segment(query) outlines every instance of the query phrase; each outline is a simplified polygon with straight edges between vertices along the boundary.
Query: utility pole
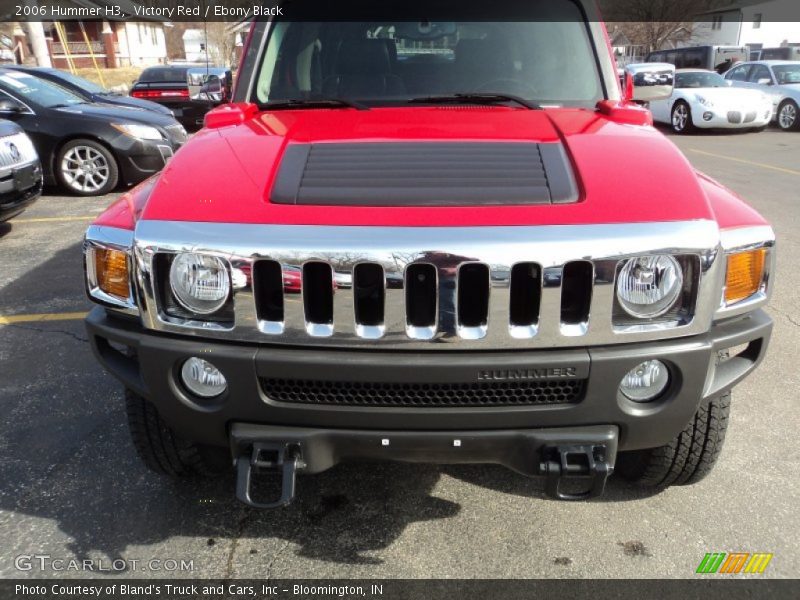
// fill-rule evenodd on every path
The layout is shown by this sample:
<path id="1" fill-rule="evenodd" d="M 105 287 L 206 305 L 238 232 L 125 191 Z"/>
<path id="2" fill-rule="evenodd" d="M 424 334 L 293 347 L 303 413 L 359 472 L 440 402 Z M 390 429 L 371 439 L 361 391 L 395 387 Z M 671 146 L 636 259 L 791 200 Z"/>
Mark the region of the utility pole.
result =
<path id="1" fill-rule="evenodd" d="M 45 37 L 43 26 L 41 21 L 29 21 L 25 22 L 26 33 L 29 41 L 38 66 L 43 67 L 52 67 L 52 65 Z"/>

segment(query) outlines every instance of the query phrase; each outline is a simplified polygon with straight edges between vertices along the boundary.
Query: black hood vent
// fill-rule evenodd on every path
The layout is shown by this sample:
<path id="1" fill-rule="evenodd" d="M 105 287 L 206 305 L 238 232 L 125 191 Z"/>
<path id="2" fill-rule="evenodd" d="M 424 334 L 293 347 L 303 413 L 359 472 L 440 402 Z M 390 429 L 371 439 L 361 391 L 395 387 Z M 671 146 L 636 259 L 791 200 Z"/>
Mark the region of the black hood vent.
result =
<path id="1" fill-rule="evenodd" d="M 578 196 L 576 181 L 562 144 L 558 143 L 408 143 L 334 143 L 292 144 L 286 148 L 271 195 L 271 202 L 279 204 L 361 206 L 451 206 L 560 204 L 577 202 Z"/>

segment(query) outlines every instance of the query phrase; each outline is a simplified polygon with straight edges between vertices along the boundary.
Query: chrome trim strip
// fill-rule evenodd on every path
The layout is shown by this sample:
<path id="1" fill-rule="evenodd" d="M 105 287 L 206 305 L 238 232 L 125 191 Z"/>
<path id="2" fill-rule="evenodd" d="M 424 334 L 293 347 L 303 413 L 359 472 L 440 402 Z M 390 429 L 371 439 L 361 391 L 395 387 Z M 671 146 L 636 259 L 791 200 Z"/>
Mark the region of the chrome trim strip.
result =
<path id="1" fill-rule="evenodd" d="M 146 328 L 218 339 L 309 346 L 421 349 L 508 349 L 610 344 L 693 335 L 707 331 L 720 298 L 724 274 L 724 260 L 720 260 L 720 233 L 715 221 L 698 221 L 610 225 L 488 227 L 415 227 L 299 226 L 142 221 L 137 224 L 135 247 L 138 286 L 143 295 L 142 318 Z M 352 288 L 339 288 L 334 295 L 334 323 L 308 333 L 301 295 L 284 293 L 284 319 L 282 333 L 278 324 L 258 323 L 251 279 L 234 291 L 235 324 L 232 330 L 192 322 L 180 324 L 160 318 L 154 290 L 153 259 L 158 252 L 206 252 L 229 260 L 233 272 L 252 273 L 253 262 L 264 259 L 301 267 L 307 261 L 328 262 L 337 272 L 351 272 L 356 263 L 373 262 L 383 266 L 386 286 L 383 332 L 356 327 Z M 611 324 L 616 266 L 620 260 L 647 253 L 694 254 L 702 258 L 696 317 L 689 323 L 665 329 L 664 324 L 644 325 L 633 331 L 615 331 Z M 460 265 L 477 261 L 490 266 L 489 319 L 482 339 L 457 328 L 455 274 Z M 580 337 L 563 336 L 561 320 L 561 287 L 564 264 L 573 261 L 592 261 L 595 267 L 595 283 L 586 330 Z M 511 267 L 518 262 L 536 263 L 544 270 L 539 321 L 530 327 L 514 328 L 509 323 L 509 280 Z M 437 273 L 437 327 L 410 327 L 405 308 L 406 269 L 410 264 L 433 264 Z"/>
<path id="2" fill-rule="evenodd" d="M 86 286 L 89 297 L 96 302 L 102 305 L 133 316 L 138 316 L 139 312 L 135 298 L 135 288 L 132 276 L 129 282 L 130 295 L 125 301 L 104 292 L 99 288 L 96 277 L 95 258 L 95 248 L 101 248 L 125 251 L 128 255 L 128 270 L 130 275 L 134 275 L 134 265 L 131 253 L 134 237 L 134 231 L 104 226 L 93 225 L 88 228 L 84 238 L 84 258 L 85 264 Z"/>
<path id="3" fill-rule="evenodd" d="M 724 299 L 724 286 L 726 275 L 723 275 L 722 285 L 718 302 L 719 307 L 714 316 L 714 321 L 741 315 L 759 308 L 768 303 L 772 293 L 771 279 L 776 267 L 776 253 L 775 249 L 776 237 L 772 227 L 765 225 L 721 230 L 720 235 L 721 244 L 726 256 L 730 254 L 763 248 L 767 250 L 765 261 L 764 273 L 760 289 L 750 297 L 727 306 Z M 722 270 L 726 271 L 726 264 Z"/>

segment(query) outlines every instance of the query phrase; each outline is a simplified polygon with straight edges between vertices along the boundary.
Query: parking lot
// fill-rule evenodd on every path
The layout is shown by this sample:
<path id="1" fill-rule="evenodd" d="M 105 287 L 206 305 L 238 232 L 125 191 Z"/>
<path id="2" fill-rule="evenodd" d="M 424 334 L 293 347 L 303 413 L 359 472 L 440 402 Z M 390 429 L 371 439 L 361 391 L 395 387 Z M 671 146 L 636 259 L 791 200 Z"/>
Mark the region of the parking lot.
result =
<path id="1" fill-rule="evenodd" d="M 21 555 L 48 555 L 57 559 L 136 560 L 125 576 L 326 578 L 331 577 L 520 577 L 691 577 L 706 552 L 769 552 L 775 555 L 764 576 L 796 577 L 800 564 L 800 518 L 798 512 L 800 448 L 795 437 L 800 414 L 798 370 L 792 359 L 800 343 L 800 315 L 795 292 L 800 286 L 800 272 L 790 265 L 800 261 L 800 134 L 769 130 L 763 133 L 693 135 L 673 139 L 691 163 L 748 199 L 775 227 L 778 237 L 777 284 L 769 311 L 776 325 L 766 363 L 734 391 L 731 427 L 720 463 L 703 483 L 648 495 L 613 480 L 602 500 L 583 503 L 556 502 L 545 498 L 540 484 L 498 467 L 383 464 L 346 464 L 318 476 L 300 478 L 298 502 L 284 510 L 260 513 L 234 500 L 232 476 L 219 481 L 177 484 L 145 471 L 129 442 L 120 386 L 92 358 L 81 319 L 89 306 L 83 291 L 81 244 L 84 228 L 115 196 L 88 199 L 45 194 L 33 207 L 0 228 L 0 398 L 5 417 L 0 425 L 0 538 L 0 577 L 88 576 L 82 571 L 18 571 L 14 560 Z M 149 560 L 192 560 L 193 570 L 164 573 Z"/>

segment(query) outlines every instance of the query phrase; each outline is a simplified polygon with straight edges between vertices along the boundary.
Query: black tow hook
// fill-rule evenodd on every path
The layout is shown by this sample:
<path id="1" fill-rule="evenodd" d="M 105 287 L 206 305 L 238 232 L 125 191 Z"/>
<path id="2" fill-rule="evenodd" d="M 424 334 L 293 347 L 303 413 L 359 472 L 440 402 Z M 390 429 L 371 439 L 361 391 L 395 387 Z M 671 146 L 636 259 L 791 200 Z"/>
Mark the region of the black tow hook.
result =
<path id="1" fill-rule="evenodd" d="M 545 447 L 542 451 L 542 461 L 540 465 L 540 472 L 546 478 L 545 489 L 548 496 L 561 500 L 583 500 L 602 495 L 606 481 L 613 471 L 613 466 L 607 461 L 607 449 L 605 445 L 566 445 Z M 560 488 L 563 480 L 586 480 L 586 485 L 582 491 L 576 492 L 562 492 Z"/>
<path id="2" fill-rule="evenodd" d="M 236 459 L 237 475 L 236 496 L 242 502 L 256 508 L 267 509 L 278 508 L 290 504 L 295 496 L 296 469 L 302 465 L 299 446 L 292 444 L 253 443 L 251 454 L 243 453 Z M 272 502 L 259 502 L 252 499 L 251 488 L 254 470 L 258 472 L 268 471 L 281 473 L 281 489 L 278 499 Z"/>

